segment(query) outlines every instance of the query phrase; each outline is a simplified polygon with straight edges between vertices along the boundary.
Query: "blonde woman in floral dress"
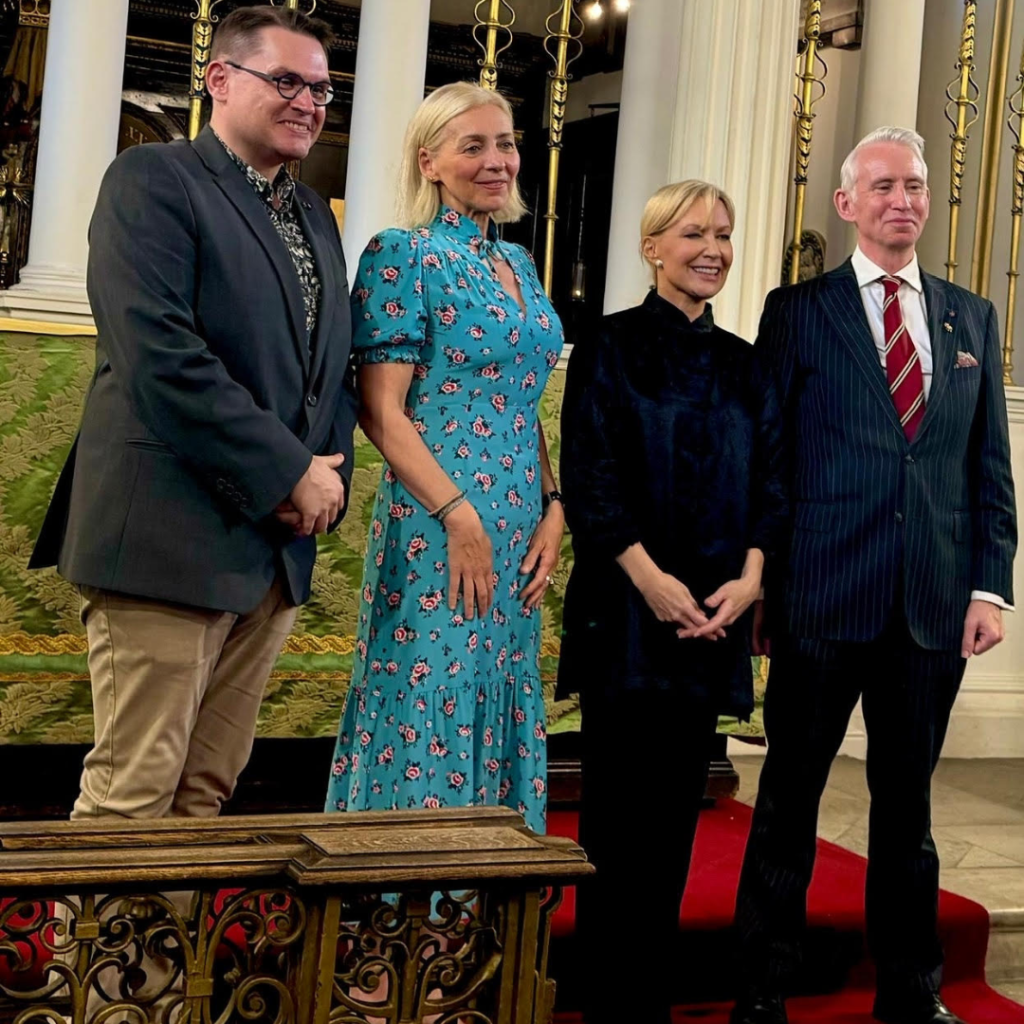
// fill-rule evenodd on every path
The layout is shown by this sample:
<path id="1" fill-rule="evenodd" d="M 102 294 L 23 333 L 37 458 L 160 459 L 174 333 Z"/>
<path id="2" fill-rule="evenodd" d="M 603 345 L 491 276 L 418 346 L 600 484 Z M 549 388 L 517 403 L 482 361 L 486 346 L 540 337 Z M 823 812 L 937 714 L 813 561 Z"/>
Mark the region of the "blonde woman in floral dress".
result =
<path id="1" fill-rule="evenodd" d="M 424 101 L 408 128 L 402 179 L 401 227 L 373 237 L 361 259 L 352 293 L 355 351 L 364 431 L 386 458 L 370 529 L 352 683 L 343 714 L 327 797 L 328 811 L 502 804 L 519 810 L 533 830 L 544 831 L 546 803 L 546 732 L 539 667 L 541 605 L 557 556 L 565 523 L 539 420 L 539 400 L 562 347 L 562 328 L 525 249 L 499 241 L 495 224 L 518 219 L 525 211 L 516 182 L 519 166 L 510 108 L 502 96 L 465 82 L 439 88 Z"/>

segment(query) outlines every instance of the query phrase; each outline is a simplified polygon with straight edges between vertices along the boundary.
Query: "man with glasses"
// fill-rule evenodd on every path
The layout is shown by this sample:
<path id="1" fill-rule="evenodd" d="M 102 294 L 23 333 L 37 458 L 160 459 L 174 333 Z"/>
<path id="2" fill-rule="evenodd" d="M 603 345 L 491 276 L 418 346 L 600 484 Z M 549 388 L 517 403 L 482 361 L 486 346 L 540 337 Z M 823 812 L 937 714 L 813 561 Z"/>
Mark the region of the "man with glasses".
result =
<path id="1" fill-rule="evenodd" d="M 325 202 L 288 174 L 287 163 L 307 157 L 322 128 L 332 93 L 326 52 L 329 27 L 296 11 L 263 6 L 235 10 L 218 25 L 207 74 L 212 120 L 194 141 L 136 146 L 121 154 L 106 173 L 91 225 L 88 288 L 97 327 L 97 362 L 80 429 L 33 555 L 32 566 L 53 565 L 81 589 L 95 712 L 95 746 L 87 756 L 73 817 L 215 816 L 249 757 L 264 686 L 302 603 L 309 597 L 317 534 L 336 526 L 346 508 L 355 420 L 355 395 L 347 369 L 350 335 L 346 271 L 336 224 Z"/>

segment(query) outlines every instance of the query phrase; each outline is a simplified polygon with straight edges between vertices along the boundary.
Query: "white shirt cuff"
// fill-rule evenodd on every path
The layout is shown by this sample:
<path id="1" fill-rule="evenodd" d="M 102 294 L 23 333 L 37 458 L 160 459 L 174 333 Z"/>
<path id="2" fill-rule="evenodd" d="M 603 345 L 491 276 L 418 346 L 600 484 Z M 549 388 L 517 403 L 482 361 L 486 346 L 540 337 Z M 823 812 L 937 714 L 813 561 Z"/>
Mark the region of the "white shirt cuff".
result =
<path id="1" fill-rule="evenodd" d="M 986 601 L 995 605 L 1005 611 L 1014 612 L 1015 608 L 1000 597 L 992 593 L 980 591 L 971 591 L 970 600 L 979 600 Z"/>

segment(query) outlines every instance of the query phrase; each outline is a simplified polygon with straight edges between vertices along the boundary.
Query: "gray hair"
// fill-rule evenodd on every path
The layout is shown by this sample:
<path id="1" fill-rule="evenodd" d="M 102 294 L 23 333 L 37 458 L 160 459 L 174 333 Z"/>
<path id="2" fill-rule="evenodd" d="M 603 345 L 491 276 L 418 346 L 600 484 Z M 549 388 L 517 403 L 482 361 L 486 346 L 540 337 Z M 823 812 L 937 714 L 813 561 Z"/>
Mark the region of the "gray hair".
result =
<path id="1" fill-rule="evenodd" d="M 909 147 L 921 162 L 924 172 L 925 183 L 927 183 L 928 171 L 924 156 L 925 141 L 922 136 L 912 129 L 893 126 L 884 126 L 874 130 L 862 138 L 845 158 L 840 171 L 840 187 L 843 192 L 850 192 L 856 184 L 858 168 L 858 153 L 863 147 L 881 142 L 895 143 Z"/>

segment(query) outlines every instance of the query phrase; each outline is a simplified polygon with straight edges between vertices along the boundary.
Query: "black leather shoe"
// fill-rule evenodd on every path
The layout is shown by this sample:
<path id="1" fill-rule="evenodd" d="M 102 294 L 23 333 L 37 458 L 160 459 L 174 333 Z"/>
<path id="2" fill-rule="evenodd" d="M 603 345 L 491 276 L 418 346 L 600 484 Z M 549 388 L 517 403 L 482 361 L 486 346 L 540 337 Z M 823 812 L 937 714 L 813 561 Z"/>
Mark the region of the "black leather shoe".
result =
<path id="1" fill-rule="evenodd" d="M 915 1002 L 911 1004 L 876 1001 L 874 1012 L 875 1019 L 885 1024 L 967 1024 L 945 1006 L 938 994 L 934 994 L 925 998 L 922 1002 Z"/>
<path id="2" fill-rule="evenodd" d="M 730 1024 L 788 1024 L 788 1018 L 783 997 L 775 992 L 755 990 L 739 998 L 730 1015 Z"/>

